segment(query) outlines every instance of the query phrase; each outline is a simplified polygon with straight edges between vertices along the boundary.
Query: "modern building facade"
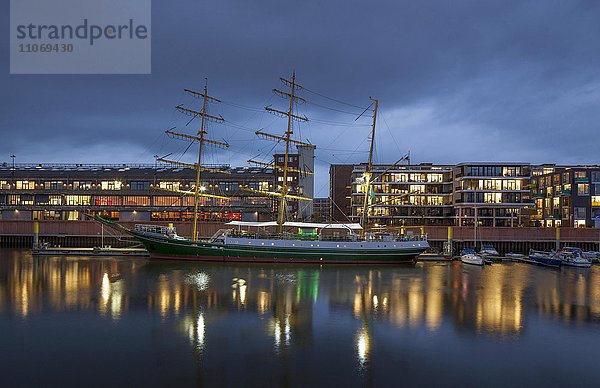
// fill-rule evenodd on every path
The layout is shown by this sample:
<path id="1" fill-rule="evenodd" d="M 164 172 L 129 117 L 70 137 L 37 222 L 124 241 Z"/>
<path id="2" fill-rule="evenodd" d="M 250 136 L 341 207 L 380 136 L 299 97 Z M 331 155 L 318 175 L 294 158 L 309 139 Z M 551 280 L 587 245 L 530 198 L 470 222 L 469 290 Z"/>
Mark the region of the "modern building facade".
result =
<path id="1" fill-rule="evenodd" d="M 4 220 L 82 220 L 85 214 L 98 214 L 113 220 L 128 221 L 185 221 L 193 218 L 194 200 L 192 196 L 184 195 L 178 191 L 191 191 L 195 190 L 196 170 L 160 164 L 154 165 L 95 165 L 73 164 L 19 164 L 14 166 L 5 164 L 0 166 L 0 217 Z M 211 166 L 223 172 L 202 172 L 200 190 L 205 193 L 228 197 L 229 199 L 202 197 L 200 204 L 200 220 L 270 220 L 274 209 L 273 199 L 245 190 L 245 186 L 256 190 L 273 190 L 275 182 L 272 168 L 235 168 L 228 166 Z"/>
<path id="2" fill-rule="evenodd" d="M 539 226 L 552 227 L 560 226 L 577 227 L 600 227 L 600 166 L 574 166 L 572 167 L 556 167 L 534 177 L 532 181 L 532 191 L 536 205 L 535 224 Z"/>
<path id="3" fill-rule="evenodd" d="M 330 215 L 330 198 L 314 198 L 313 203 L 313 211 L 312 220 L 316 222 L 331 222 Z"/>
<path id="4" fill-rule="evenodd" d="M 462 163 L 455 165 L 439 165 L 427 164 L 395 166 L 387 171 L 390 166 L 374 166 L 372 171 L 374 192 L 371 197 L 370 217 L 371 223 L 381 225 L 452 225 L 471 226 L 476 222 L 481 226 L 517 227 L 522 226 L 554 226 L 557 222 L 540 221 L 557 219 L 558 208 L 570 216 L 577 212 L 577 217 L 573 216 L 573 222 L 562 221 L 562 225 L 578 225 L 595 226 L 596 217 L 600 215 L 600 182 L 596 183 L 600 178 L 594 171 L 600 167 L 558 167 L 552 164 L 534 165 L 527 163 L 494 163 Z M 362 215 L 364 195 L 362 177 L 367 166 L 363 165 L 332 165 L 330 169 L 331 211 L 340 220 L 347 216 L 358 223 Z M 536 188 L 540 186 L 539 179 L 541 176 L 544 191 L 555 171 L 560 168 L 568 168 L 572 173 L 570 185 L 578 184 L 577 188 L 582 194 L 575 199 L 576 207 L 566 200 L 566 190 L 562 195 L 563 201 L 554 206 L 556 199 L 540 201 L 541 195 Z M 349 206 L 342 211 L 338 205 L 347 197 L 351 198 Z M 587 170 L 584 178 L 582 170 Z M 552 189 L 553 197 L 557 189 Z M 561 183 L 563 192 L 565 183 Z M 543 192 L 544 198 L 549 194 Z M 575 182 L 576 174 L 579 181 Z"/>
<path id="5" fill-rule="evenodd" d="M 533 208 L 534 204 L 531 198 L 529 185 L 532 174 L 530 165 L 526 163 L 460 163 L 453 168 L 454 194 L 453 202 L 456 215 L 455 225 L 466 226 L 474 225 L 476 219 L 480 226 L 522 226 L 529 225 L 529 216 L 533 214 Z"/>
<path id="6" fill-rule="evenodd" d="M 330 187 L 330 220 L 338 222 L 347 222 L 352 214 L 352 204 L 351 204 L 353 176 L 354 165 L 348 164 L 332 164 L 329 169 Z"/>
<path id="7" fill-rule="evenodd" d="M 390 168 L 384 165 L 373 166 L 371 170 L 372 178 L 371 184 L 373 192 L 369 201 L 368 214 L 370 223 L 381 226 L 387 225 L 400 226 L 433 225 L 451 225 L 453 221 L 452 186 L 452 166 L 436 166 L 426 163 L 417 165 L 401 165 Z M 363 208 L 365 197 L 363 181 L 363 176 L 366 170 L 366 164 L 355 165 L 352 174 L 351 219 L 358 223 L 363 215 Z"/>

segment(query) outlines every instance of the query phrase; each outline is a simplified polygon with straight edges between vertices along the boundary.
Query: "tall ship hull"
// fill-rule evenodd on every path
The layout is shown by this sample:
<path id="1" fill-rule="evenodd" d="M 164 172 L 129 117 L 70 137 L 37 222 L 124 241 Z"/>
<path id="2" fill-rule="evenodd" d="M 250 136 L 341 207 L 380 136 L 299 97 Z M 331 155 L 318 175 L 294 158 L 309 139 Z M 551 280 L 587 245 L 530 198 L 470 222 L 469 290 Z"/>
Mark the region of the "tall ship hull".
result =
<path id="1" fill-rule="evenodd" d="M 429 245 L 426 240 L 420 239 L 411 240 L 369 241 L 333 241 L 255 238 L 231 237 L 222 237 L 212 242 L 196 241 L 173 236 L 147 233 L 133 230 L 129 232 L 141 242 L 148 251 L 152 259 L 167 259 L 230 262 L 275 262 L 286 263 L 319 264 L 331 263 L 336 264 L 388 264 L 413 263 L 416 257 L 427 249 Z"/>

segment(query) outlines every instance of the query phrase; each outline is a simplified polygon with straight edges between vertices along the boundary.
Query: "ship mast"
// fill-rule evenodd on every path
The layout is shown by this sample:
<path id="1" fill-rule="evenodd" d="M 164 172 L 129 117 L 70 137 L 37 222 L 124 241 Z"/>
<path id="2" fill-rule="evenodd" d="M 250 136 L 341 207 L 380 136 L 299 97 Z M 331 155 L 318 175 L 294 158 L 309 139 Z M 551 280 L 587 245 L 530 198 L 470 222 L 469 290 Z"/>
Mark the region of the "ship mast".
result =
<path id="1" fill-rule="evenodd" d="M 279 136 L 270 134 L 260 131 L 256 131 L 256 135 L 272 140 L 281 141 L 285 141 L 285 158 L 283 166 L 280 166 L 275 163 L 266 163 L 249 160 L 250 163 L 266 166 L 271 166 L 275 169 L 283 172 L 283 181 L 280 192 L 273 192 L 244 188 L 244 190 L 260 193 L 267 195 L 279 197 L 279 205 L 277 222 L 279 235 L 283 233 L 283 225 L 285 221 L 286 198 L 297 200 L 306 200 L 310 201 L 311 199 L 296 195 L 292 195 L 288 194 L 289 189 L 288 182 L 288 172 L 298 172 L 299 170 L 288 166 L 291 144 L 303 146 L 309 146 L 314 147 L 314 145 L 296 140 L 292 139 L 293 131 L 293 121 L 304 122 L 308 121 L 307 116 L 298 116 L 293 113 L 294 107 L 294 103 L 301 103 L 306 101 L 304 99 L 296 95 L 296 91 L 303 88 L 296 83 L 296 76 L 294 71 L 290 79 L 280 78 L 283 84 L 289 88 L 289 93 L 273 88 L 273 92 L 284 98 L 290 99 L 287 111 L 283 111 L 272 108 L 269 106 L 265 107 L 266 111 L 283 117 L 287 117 L 287 128 L 284 136 Z M 302 173 L 311 173 L 303 171 Z"/>
<path id="2" fill-rule="evenodd" d="M 201 165 L 203 145 L 206 143 L 221 148 L 228 148 L 229 144 L 225 142 L 221 142 L 209 139 L 204 136 L 207 134 L 206 127 L 206 122 L 209 121 L 220 123 L 224 122 L 224 118 L 211 115 L 207 113 L 207 103 L 212 102 L 217 103 L 222 101 L 208 95 L 207 84 L 206 78 L 203 93 L 184 88 L 184 91 L 198 98 L 202 98 L 202 107 L 201 111 L 197 111 L 185 108 L 181 104 L 176 107 L 179 111 L 187 115 L 195 117 L 201 116 L 201 124 L 196 136 L 178 133 L 170 130 L 164 131 L 169 135 L 187 141 L 198 141 L 198 149 L 197 164 L 189 164 L 176 161 L 167 160 L 162 158 L 157 160 L 175 165 L 196 169 L 196 180 L 193 192 L 180 190 L 166 190 L 184 194 L 193 194 L 194 198 L 193 227 L 192 240 L 198 240 L 199 236 L 198 219 L 199 197 L 207 197 L 223 199 L 229 199 L 226 197 L 204 193 L 205 188 L 201 186 L 201 171 L 209 171 L 221 173 L 228 173 L 228 172 L 210 168 L 206 168 Z"/>
<path id="3" fill-rule="evenodd" d="M 364 186 L 365 188 L 365 193 L 363 202 L 362 223 L 362 231 L 363 235 L 365 234 L 367 227 L 369 207 L 369 203 L 371 186 L 370 187 L 371 179 L 371 172 L 373 161 L 373 155 L 375 139 L 376 120 L 377 116 L 378 108 L 378 99 L 372 99 L 374 102 L 374 111 L 372 124 L 371 139 L 370 146 L 368 163 L 367 168 L 364 174 L 365 182 Z"/>

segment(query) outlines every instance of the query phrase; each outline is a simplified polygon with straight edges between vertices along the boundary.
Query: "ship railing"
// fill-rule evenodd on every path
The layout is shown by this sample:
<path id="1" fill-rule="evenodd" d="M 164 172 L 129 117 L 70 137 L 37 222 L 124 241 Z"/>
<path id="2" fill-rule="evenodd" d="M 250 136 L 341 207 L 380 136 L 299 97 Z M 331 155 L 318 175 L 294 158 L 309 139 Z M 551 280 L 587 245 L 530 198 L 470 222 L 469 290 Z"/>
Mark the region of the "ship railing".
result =
<path id="1" fill-rule="evenodd" d="M 235 230 L 229 230 L 228 237 L 234 237 L 253 239 L 287 240 L 314 241 L 356 241 L 356 238 L 351 236 L 341 236 L 343 237 L 336 236 L 302 235 L 291 233 L 276 234 L 255 232 L 251 232 Z"/>
<path id="2" fill-rule="evenodd" d="M 221 237 L 226 237 L 232 234 L 233 231 L 230 229 L 219 229 L 208 241 L 208 242 L 212 243 L 214 242 Z"/>
<path id="3" fill-rule="evenodd" d="M 134 225 L 134 230 L 140 232 L 146 233 L 150 233 L 164 235 L 174 232 L 174 228 L 171 228 L 163 226 L 151 225 L 138 224 Z"/>

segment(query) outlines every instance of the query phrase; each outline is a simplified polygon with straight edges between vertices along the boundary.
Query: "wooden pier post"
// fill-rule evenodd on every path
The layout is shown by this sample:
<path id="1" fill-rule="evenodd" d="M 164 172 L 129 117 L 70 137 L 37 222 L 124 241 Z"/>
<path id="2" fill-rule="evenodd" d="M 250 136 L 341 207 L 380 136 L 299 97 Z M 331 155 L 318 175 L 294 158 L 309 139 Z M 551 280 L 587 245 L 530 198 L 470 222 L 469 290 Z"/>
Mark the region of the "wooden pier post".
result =
<path id="1" fill-rule="evenodd" d="M 555 250 L 558 251 L 560 250 L 560 229 L 557 225 L 555 228 Z"/>

